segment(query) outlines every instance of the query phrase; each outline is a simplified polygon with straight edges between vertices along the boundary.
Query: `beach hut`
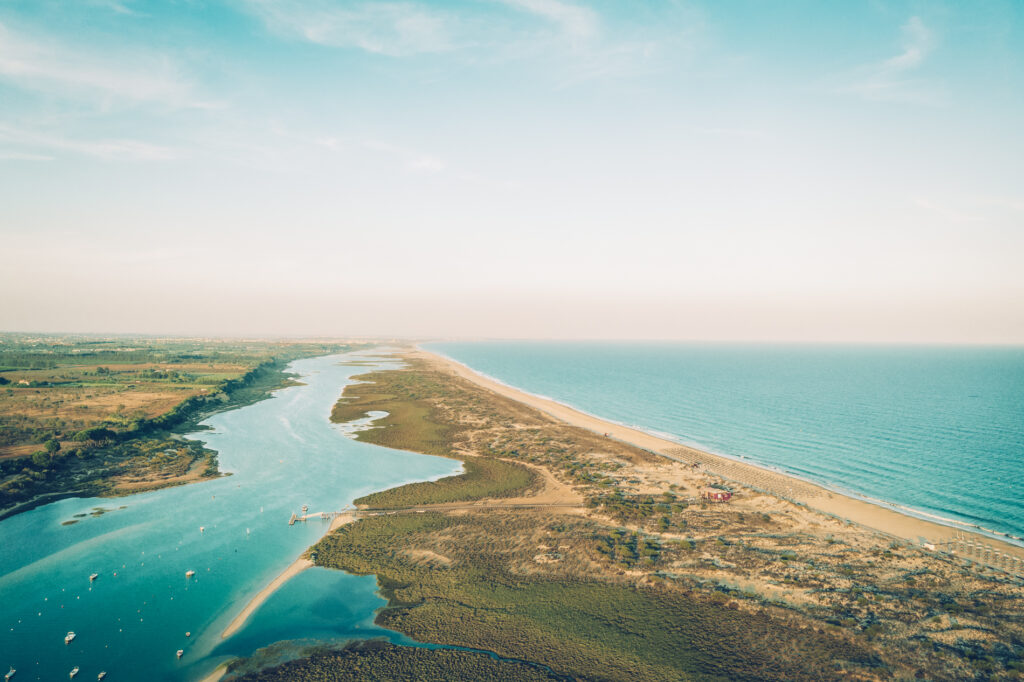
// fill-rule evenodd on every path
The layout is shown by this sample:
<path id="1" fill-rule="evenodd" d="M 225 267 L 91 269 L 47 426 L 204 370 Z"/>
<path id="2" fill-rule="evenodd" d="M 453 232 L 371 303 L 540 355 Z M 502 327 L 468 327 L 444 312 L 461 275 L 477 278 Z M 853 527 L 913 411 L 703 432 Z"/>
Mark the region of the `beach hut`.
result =
<path id="1" fill-rule="evenodd" d="M 706 488 L 701 491 L 701 498 L 708 501 L 717 502 L 726 502 L 732 497 L 732 493 L 728 491 L 712 488 Z"/>

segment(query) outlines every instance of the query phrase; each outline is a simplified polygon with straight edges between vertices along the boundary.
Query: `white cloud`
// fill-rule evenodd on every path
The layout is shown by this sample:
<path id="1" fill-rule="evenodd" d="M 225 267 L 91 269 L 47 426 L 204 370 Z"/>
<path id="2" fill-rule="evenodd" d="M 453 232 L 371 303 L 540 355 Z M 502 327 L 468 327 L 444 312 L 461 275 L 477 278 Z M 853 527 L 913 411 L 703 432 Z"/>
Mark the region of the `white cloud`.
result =
<path id="1" fill-rule="evenodd" d="M 919 17 L 913 16 L 901 27 L 902 37 L 901 52 L 892 57 L 859 69 L 851 79 L 849 84 L 838 89 L 839 92 L 854 93 L 866 99 L 876 101 L 900 101 L 927 104 L 937 104 L 943 100 L 943 92 L 929 81 L 913 75 L 925 62 L 935 47 L 934 34 Z"/>
<path id="2" fill-rule="evenodd" d="M 45 39 L 32 38 L 19 34 L 0 23 L 0 78 L 22 88 L 68 97 L 107 101 L 113 99 L 134 102 L 153 102 L 180 107 L 210 107 L 195 97 L 192 86 L 166 58 L 147 54 L 121 54 L 114 56 L 104 49 L 93 53 Z"/>
<path id="3" fill-rule="evenodd" d="M 300 2 L 293 0 L 241 0 L 244 6 L 263 20 L 270 30 L 321 45 L 361 49 L 372 53 L 396 57 L 447 51 L 454 47 L 450 16 L 439 11 L 409 2 L 358 2 L 336 3 L 319 0 Z"/>
<path id="4" fill-rule="evenodd" d="M 135 10 L 129 7 L 130 2 L 121 2 L 117 0 L 88 0 L 90 4 L 107 9 L 119 14 L 132 15 L 138 14 Z"/>
<path id="5" fill-rule="evenodd" d="M 923 23 L 919 17 L 914 16 L 902 27 L 903 39 L 903 53 L 884 61 L 885 68 L 890 71 L 901 71 L 915 68 L 921 64 L 931 51 L 933 46 L 933 34 Z"/>
<path id="6" fill-rule="evenodd" d="M 0 160 L 38 161 L 52 161 L 55 157 L 39 154 L 15 151 L 0 150 Z"/>
<path id="7" fill-rule="evenodd" d="M 36 150 L 43 149 L 70 152 L 76 154 L 105 160 L 162 161 L 180 158 L 180 153 L 172 148 L 135 140 L 121 139 L 82 140 L 45 132 L 35 131 L 0 124 L 0 142 Z M 48 160 L 43 156 L 34 152 L 14 151 L 9 154 L 19 154 L 20 158 L 37 157 L 36 160 Z"/>
<path id="8" fill-rule="evenodd" d="M 499 0 L 504 4 L 529 13 L 534 14 L 557 24 L 566 35 L 578 39 L 585 39 L 593 37 L 599 32 L 599 24 L 598 17 L 591 9 L 556 0 Z"/>

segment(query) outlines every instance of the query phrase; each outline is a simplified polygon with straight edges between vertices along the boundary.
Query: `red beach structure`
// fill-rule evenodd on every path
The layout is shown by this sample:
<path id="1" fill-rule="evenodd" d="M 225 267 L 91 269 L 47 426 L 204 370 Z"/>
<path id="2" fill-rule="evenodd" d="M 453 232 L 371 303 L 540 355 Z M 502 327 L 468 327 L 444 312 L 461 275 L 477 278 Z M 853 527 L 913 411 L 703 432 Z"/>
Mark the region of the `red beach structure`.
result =
<path id="1" fill-rule="evenodd" d="M 702 499 L 715 502 L 726 502 L 731 499 L 732 493 L 728 491 L 718 489 L 708 488 L 701 491 L 701 495 Z"/>

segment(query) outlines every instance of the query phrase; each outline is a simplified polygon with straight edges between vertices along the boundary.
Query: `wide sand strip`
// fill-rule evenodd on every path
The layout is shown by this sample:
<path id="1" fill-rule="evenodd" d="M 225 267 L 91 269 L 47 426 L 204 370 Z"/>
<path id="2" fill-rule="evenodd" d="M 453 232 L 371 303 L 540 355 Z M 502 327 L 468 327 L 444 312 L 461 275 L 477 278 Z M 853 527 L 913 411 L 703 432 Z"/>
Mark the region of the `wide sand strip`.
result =
<path id="1" fill-rule="evenodd" d="M 844 495 L 806 481 L 761 467 L 687 447 L 642 431 L 603 420 L 554 401 L 533 395 L 491 379 L 460 363 L 419 348 L 410 354 L 430 361 L 438 367 L 502 396 L 521 402 L 565 423 L 607 436 L 677 461 L 696 463 L 715 474 L 741 484 L 769 492 L 811 508 L 895 537 L 917 542 L 921 539 L 936 545 L 949 542 L 965 530 L 921 519 L 862 500 Z M 975 539 L 993 547 L 1004 553 L 1024 559 L 1024 548 L 977 533 Z"/>
<path id="2" fill-rule="evenodd" d="M 275 578 L 253 597 L 243 609 L 230 623 L 222 633 L 222 639 L 228 638 L 244 625 L 251 616 L 268 598 L 291 578 L 315 564 L 308 559 L 300 557 L 283 572 Z M 328 531 L 332 531 L 341 526 L 355 520 L 356 514 L 350 512 L 338 515 L 333 519 Z"/>

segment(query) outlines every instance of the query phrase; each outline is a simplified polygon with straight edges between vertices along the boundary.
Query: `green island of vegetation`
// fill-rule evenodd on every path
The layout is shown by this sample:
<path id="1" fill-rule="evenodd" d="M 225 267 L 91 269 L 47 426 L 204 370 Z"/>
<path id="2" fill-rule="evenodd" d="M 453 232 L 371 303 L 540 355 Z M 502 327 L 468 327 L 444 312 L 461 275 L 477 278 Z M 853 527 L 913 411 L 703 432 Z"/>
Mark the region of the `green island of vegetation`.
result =
<path id="1" fill-rule="evenodd" d="M 346 390 L 333 415 L 336 421 L 359 419 L 376 410 L 390 413 L 356 436 L 363 441 L 463 459 L 468 472 L 430 484 L 405 485 L 361 498 L 362 518 L 325 536 L 309 553 L 318 565 L 376 576 L 387 603 L 376 622 L 433 645 L 464 647 L 543 666 L 533 670 L 568 679 L 607 680 L 1018 679 L 1024 667 L 1024 589 L 1012 577 L 882 536 L 766 494 L 737 488 L 731 504 L 709 504 L 697 494 L 701 486 L 724 484 L 714 476 L 554 420 L 526 406 L 480 388 L 431 361 L 414 357 L 406 369 L 374 372 Z M 237 675 L 246 680 L 432 679 L 443 658 L 444 679 L 502 679 L 477 667 L 479 660 L 449 656 L 445 649 L 415 649 L 396 659 L 353 645 L 339 653 L 326 651 L 274 668 Z M 520 466 L 533 477 L 487 478 L 471 462 Z"/>
<path id="2" fill-rule="evenodd" d="M 46 336 L 0 333 L 0 518 L 64 496 L 116 496 L 202 480 L 219 474 L 215 452 L 179 435 L 196 429 L 198 422 L 213 413 L 254 402 L 293 381 L 284 369 L 291 360 L 352 349 L 351 344 L 259 341 L 236 341 L 79 336 Z"/>
<path id="3" fill-rule="evenodd" d="M 537 682 L 567 679 L 542 668 L 522 661 L 500 660 L 486 653 L 461 650 L 398 646 L 383 640 L 354 641 L 340 648 L 313 647 L 300 658 L 283 664 L 274 669 L 254 671 L 243 678 L 251 682 L 267 682 L 284 679 L 323 682 L 347 682 L 354 680 L 369 682 L 391 682 L 397 680 L 407 680 L 411 682 L 448 682 L 455 679 L 474 680 L 486 680 L 494 682 Z M 259 665 L 259 656 L 250 664 Z M 238 668 L 232 668 L 235 674 L 242 671 Z"/>

